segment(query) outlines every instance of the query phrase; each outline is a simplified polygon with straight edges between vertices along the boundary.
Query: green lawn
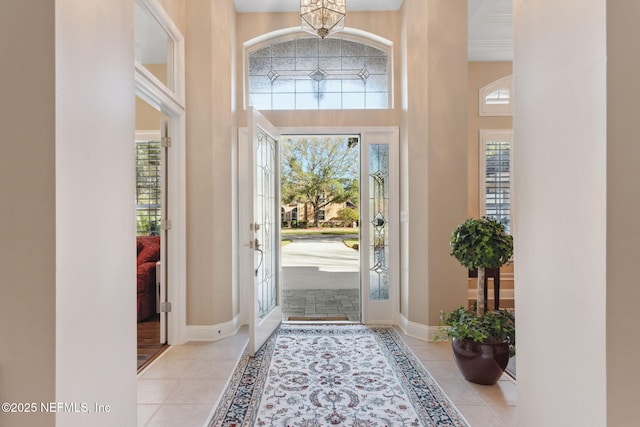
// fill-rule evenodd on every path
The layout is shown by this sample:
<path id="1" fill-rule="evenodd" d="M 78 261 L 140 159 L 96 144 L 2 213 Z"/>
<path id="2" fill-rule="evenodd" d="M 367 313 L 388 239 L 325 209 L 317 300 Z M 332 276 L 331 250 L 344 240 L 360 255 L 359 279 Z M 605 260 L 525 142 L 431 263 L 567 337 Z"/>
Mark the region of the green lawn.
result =
<path id="1" fill-rule="evenodd" d="M 345 245 L 349 247 L 350 248 L 358 250 L 359 248 L 359 240 L 357 239 L 344 239 L 343 241 Z"/>
<path id="2" fill-rule="evenodd" d="M 333 235 L 359 234 L 359 229 L 355 228 L 318 228 L 296 229 L 292 229 L 284 228 L 280 231 L 282 235 L 316 234 Z"/>

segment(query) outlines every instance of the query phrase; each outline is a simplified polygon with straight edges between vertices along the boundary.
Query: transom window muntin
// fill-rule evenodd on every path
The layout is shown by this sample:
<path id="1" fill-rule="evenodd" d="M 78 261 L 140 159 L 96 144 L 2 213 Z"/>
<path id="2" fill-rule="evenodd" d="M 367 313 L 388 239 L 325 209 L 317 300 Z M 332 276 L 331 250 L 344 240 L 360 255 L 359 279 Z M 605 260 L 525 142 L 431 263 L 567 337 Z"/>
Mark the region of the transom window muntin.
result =
<path id="1" fill-rule="evenodd" d="M 247 51 L 246 57 L 247 89 L 247 102 L 258 109 L 267 110 L 336 109 L 390 109 L 390 47 L 363 38 L 346 36 L 321 39 L 298 34 L 293 37 L 282 37 L 257 46 Z"/>

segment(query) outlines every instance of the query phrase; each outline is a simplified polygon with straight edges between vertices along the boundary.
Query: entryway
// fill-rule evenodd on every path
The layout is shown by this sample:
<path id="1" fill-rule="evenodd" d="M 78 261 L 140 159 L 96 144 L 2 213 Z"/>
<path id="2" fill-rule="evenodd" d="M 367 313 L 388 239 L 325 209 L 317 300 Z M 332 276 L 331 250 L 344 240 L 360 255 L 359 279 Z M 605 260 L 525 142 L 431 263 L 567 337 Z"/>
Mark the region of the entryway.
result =
<path id="1" fill-rule="evenodd" d="M 167 210 L 167 144 L 162 142 L 167 140 L 168 117 L 136 95 L 136 133 L 135 138 L 136 192 L 136 306 L 137 328 L 137 367 L 139 372 L 167 348 L 167 313 L 164 309 L 167 298 L 167 283 L 165 271 L 167 263 L 166 250 L 168 228 L 166 224 Z"/>
<path id="2" fill-rule="evenodd" d="M 318 135 L 282 135 L 281 140 L 281 216 L 282 304 L 283 321 L 359 322 L 361 318 L 360 241 L 360 135 Z"/>
<path id="3" fill-rule="evenodd" d="M 357 245 L 347 246 L 344 240 L 359 241 L 358 229 L 334 229 L 326 228 L 327 234 L 322 234 L 322 229 L 312 229 L 306 232 L 287 234 L 283 231 L 282 262 L 282 303 L 283 321 L 345 321 L 360 322 L 360 253 Z M 350 234 L 330 234 L 331 231 Z"/>
<path id="4" fill-rule="evenodd" d="M 283 320 L 283 259 L 280 247 L 282 227 L 281 171 L 279 163 L 282 135 L 359 135 L 359 149 L 360 164 L 359 179 L 361 184 L 358 205 L 360 209 L 359 270 L 360 286 L 360 322 L 367 324 L 397 324 L 399 313 L 399 190 L 398 155 L 399 135 L 397 127 L 361 128 L 325 128 L 312 130 L 301 128 L 277 128 L 255 109 L 248 108 L 248 128 L 239 130 L 239 243 L 240 259 L 239 278 L 243 315 L 249 325 L 250 354 L 255 353 Z"/>

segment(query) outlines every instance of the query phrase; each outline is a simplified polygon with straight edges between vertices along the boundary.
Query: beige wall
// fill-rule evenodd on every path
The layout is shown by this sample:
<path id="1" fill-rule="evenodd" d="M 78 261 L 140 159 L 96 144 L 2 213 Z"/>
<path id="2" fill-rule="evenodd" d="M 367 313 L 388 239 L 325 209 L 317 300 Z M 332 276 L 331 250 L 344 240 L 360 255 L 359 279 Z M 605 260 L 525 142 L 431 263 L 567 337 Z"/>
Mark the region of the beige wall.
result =
<path id="1" fill-rule="evenodd" d="M 480 208 L 479 203 L 479 131 L 485 129 L 512 129 L 512 116 L 480 116 L 478 107 L 479 103 L 479 90 L 488 84 L 494 81 L 512 74 L 512 62 L 468 62 L 468 156 L 467 160 L 468 166 L 468 217 L 479 217 Z"/>
<path id="2" fill-rule="evenodd" d="M 2 53 L 7 60 L 3 67 L 3 128 L 6 135 L 0 169 L 2 202 L 0 265 L 2 300 L 0 362 L 0 393 L 2 402 L 85 402 L 111 405 L 111 413 L 0 414 L 0 424 L 15 426 L 107 426 L 136 424 L 135 319 L 135 255 L 134 176 L 131 141 L 134 131 L 133 88 L 133 9 L 129 0 L 88 2 L 58 0 L 54 2 L 21 1 L 4 3 L 2 15 Z"/>
<path id="3" fill-rule="evenodd" d="M 236 136 L 235 113 L 234 109 L 235 11 L 232 0 L 217 0 L 214 6 L 210 0 L 193 0 L 186 3 L 186 19 L 188 23 L 185 36 L 186 53 L 187 167 L 187 325 L 212 325 L 230 321 L 238 311 L 237 298 L 237 287 L 232 284 L 235 276 L 233 256 L 235 252 L 233 226 L 234 210 L 233 179 L 234 147 Z"/>
<path id="4" fill-rule="evenodd" d="M 583 0 L 578 7 L 573 2 L 544 2 L 524 1 L 514 2 L 514 92 L 516 97 L 514 117 L 514 204 L 515 212 L 516 296 L 518 331 L 518 426 L 619 426 L 637 422 L 634 415 L 621 422 L 607 423 L 607 393 L 618 387 L 623 395 L 634 390 L 627 399 L 633 400 L 633 415 L 637 409 L 638 381 L 625 382 L 619 379 L 607 385 L 607 359 L 623 351 L 617 346 L 607 355 L 606 328 L 619 326 L 637 336 L 635 328 L 622 322 L 608 325 L 605 305 L 608 297 L 607 260 L 620 254 L 607 246 L 607 101 L 606 0 Z M 625 128 L 611 148 L 623 148 L 620 155 L 634 157 L 638 149 L 632 148 Z M 625 194 L 611 198 L 613 212 L 623 212 L 629 198 L 637 200 L 637 195 Z M 625 374 L 637 379 L 630 352 L 622 358 Z M 627 286 L 625 298 L 638 294 Z M 619 281 L 611 290 L 616 291 L 626 286 Z M 620 238 L 627 241 L 633 240 L 624 231 Z M 634 171 L 626 179 L 637 177 L 637 169 L 625 168 Z M 634 23 L 624 27 L 625 31 L 637 27 Z M 624 7 L 625 14 L 630 3 L 619 1 Z M 630 226 L 630 233 L 637 233 L 637 226 Z M 623 245 L 608 241 L 621 250 Z"/>
<path id="5" fill-rule="evenodd" d="M 451 232 L 460 221 L 464 220 L 467 210 L 467 114 L 467 2 L 463 0 L 441 2 L 434 0 L 405 0 L 402 9 L 403 16 L 402 101 L 401 157 L 407 162 L 400 167 L 404 172 L 401 209 L 407 213 L 408 221 L 402 225 L 403 255 L 405 261 L 402 271 L 402 313 L 409 321 L 434 326 L 438 325 L 440 311 L 451 309 L 466 303 L 466 272 L 449 254 L 449 243 Z"/>
<path id="6" fill-rule="evenodd" d="M 391 110 L 343 110 L 275 111 L 262 111 L 263 115 L 275 125 L 281 127 L 302 126 L 306 127 L 327 126 L 398 126 L 400 118 L 399 113 L 399 78 L 394 81 L 395 104 L 396 108 Z M 237 15 L 237 57 L 236 68 L 238 119 L 238 126 L 246 126 L 246 113 L 244 109 L 243 72 L 243 43 L 268 33 L 285 28 L 300 28 L 300 16 L 295 13 L 243 13 Z M 345 26 L 373 33 L 393 42 L 397 47 L 400 39 L 400 12 L 350 12 Z M 393 59 L 395 74 L 399 76 L 399 49 L 395 48 Z"/>
<path id="7" fill-rule="evenodd" d="M 608 0 L 606 9 L 607 21 L 607 210 L 606 320 L 607 352 L 607 426 L 625 427 L 637 424 L 638 398 L 640 394 L 640 371 L 635 369 L 640 351 L 640 340 L 638 340 L 637 303 L 640 299 L 640 288 L 637 284 L 637 259 L 640 230 L 637 219 L 640 208 L 640 172 L 638 166 L 640 147 L 638 143 L 638 114 L 640 110 L 640 85 L 638 78 L 640 67 L 636 53 L 640 30 L 637 24 L 640 17 L 640 3 L 615 0 Z"/>
<path id="8" fill-rule="evenodd" d="M 138 96 L 135 96 L 135 109 L 136 131 L 156 131 L 160 132 L 161 124 L 161 120 L 166 118 L 166 116 Z"/>
<path id="9" fill-rule="evenodd" d="M 403 300 L 407 302 L 409 293 L 413 302 L 410 311 L 406 305 L 403 312 L 411 321 L 434 325 L 438 324 L 438 314 L 441 309 L 464 303 L 466 299 L 464 273 L 448 255 L 448 240 L 451 229 L 466 215 L 466 163 L 458 160 L 466 157 L 466 1 L 459 0 L 445 4 L 433 0 L 428 5 L 412 0 L 401 12 L 354 12 L 349 14 L 346 26 L 376 34 L 394 42 L 394 109 L 366 111 L 268 111 L 263 114 L 277 126 L 362 126 L 401 125 L 401 139 L 405 145 L 405 160 L 411 159 L 411 163 L 404 163 L 400 169 L 411 169 L 411 175 L 402 179 L 414 183 L 404 199 L 410 195 L 413 204 L 405 209 L 415 220 L 412 224 L 412 232 L 417 229 L 410 251 L 416 266 L 413 271 L 403 268 Z M 299 17 L 292 13 L 274 14 L 237 14 L 237 104 L 243 106 L 242 75 L 242 44 L 256 37 L 279 29 L 299 26 Z M 403 63 L 410 64 L 409 91 L 402 89 Z M 427 128 L 425 115 L 429 105 L 440 107 L 431 113 L 436 125 Z M 450 189 L 437 189 L 435 183 L 443 179 L 456 182 Z M 245 112 L 239 109 L 238 125 L 246 125 Z M 403 41 L 408 30 L 410 40 L 403 59 Z M 430 37 L 426 36 L 424 23 L 427 18 L 431 19 Z M 403 16 L 411 16 L 411 28 L 403 27 Z M 429 75 L 434 82 L 430 93 L 424 75 Z M 425 169 L 429 151 L 434 154 L 432 163 Z M 402 236 L 406 241 L 410 237 L 406 224 Z M 430 191 L 424 192 L 424 182 L 431 182 Z M 411 110 L 403 112 L 402 105 L 411 103 Z M 427 264 L 433 265 L 429 272 L 423 267 Z M 440 37 L 445 32 L 456 37 Z M 428 253 L 433 257 L 425 264 Z M 434 210 L 424 215 L 428 208 Z M 439 231 L 442 226 L 446 231 Z"/>
<path id="10" fill-rule="evenodd" d="M 513 125 L 512 116 L 479 116 L 479 92 L 481 88 L 499 79 L 512 74 L 512 62 L 468 62 L 468 150 L 467 164 L 468 172 L 468 207 L 467 216 L 475 218 L 480 217 L 479 184 L 479 140 L 480 130 L 512 129 Z M 501 268 L 501 290 L 513 290 L 514 282 L 512 277 L 515 265 L 511 264 Z M 469 279 L 469 289 L 474 291 L 477 287 L 477 279 Z M 501 299 L 505 299 L 504 292 Z M 493 286 L 490 285 L 490 293 Z M 505 303 L 502 307 L 508 307 Z"/>
<path id="11" fill-rule="evenodd" d="M 186 35 L 186 6 L 187 0 L 158 0 L 158 2 L 167 13 L 182 35 Z"/>
<path id="12" fill-rule="evenodd" d="M 55 301 L 56 291 L 55 268 L 56 221 L 55 212 L 55 102 L 54 19 L 55 3 L 26 0 L 18 2 L 3 2 L 0 24 L 4 36 L 0 38 L 0 49 L 4 57 L 0 81 L 0 89 L 3 101 L 0 107 L 0 120 L 4 133 L 0 158 L 0 298 L 3 303 L 0 320 L 0 402 L 55 401 L 55 356 L 56 334 Z M 0 425 L 25 426 L 51 426 L 55 420 L 55 415 L 42 413 L 32 415 L 0 413 Z"/>

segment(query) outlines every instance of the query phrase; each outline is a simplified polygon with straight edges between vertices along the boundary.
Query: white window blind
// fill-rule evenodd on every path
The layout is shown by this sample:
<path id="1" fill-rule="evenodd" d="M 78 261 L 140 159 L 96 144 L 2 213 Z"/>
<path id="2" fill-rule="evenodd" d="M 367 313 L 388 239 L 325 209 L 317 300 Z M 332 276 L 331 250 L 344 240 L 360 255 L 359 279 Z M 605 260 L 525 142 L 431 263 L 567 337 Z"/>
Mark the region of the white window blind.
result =
<path id="1" fill-rule="evenodd" d="M 480 130 L 480 174 L 479 178 L 480 188 L 480 213 L 503 224 L 509 233 L 511 233 L 512 225 L 511 200 L 512 190 L 512 152 L 513 130 Z"/>

